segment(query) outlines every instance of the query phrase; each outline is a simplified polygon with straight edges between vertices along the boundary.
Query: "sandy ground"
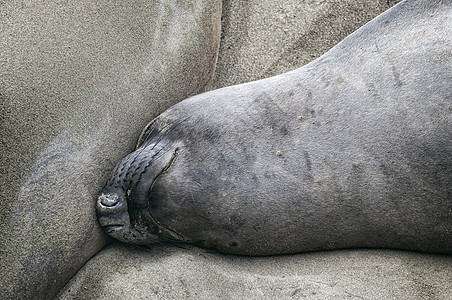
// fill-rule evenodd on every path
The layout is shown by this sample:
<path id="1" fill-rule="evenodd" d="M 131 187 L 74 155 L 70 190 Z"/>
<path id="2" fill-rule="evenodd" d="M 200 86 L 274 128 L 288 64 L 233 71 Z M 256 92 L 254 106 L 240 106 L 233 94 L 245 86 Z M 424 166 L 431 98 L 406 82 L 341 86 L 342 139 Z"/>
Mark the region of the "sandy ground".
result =
<path id="1" fill-rule="evenodd" d="M 445 299 L 452 299 L 452 258 L 448 256 L 389 250 L 343 250 L 268 257 L 250 257 L 225 255 L 194 247 L 181 248 L 166 246 L 143 248 L 121 244 L 114 244 L 109 246 L 88 262 L 61 292 L 57 299 L 230 299 Z"/>

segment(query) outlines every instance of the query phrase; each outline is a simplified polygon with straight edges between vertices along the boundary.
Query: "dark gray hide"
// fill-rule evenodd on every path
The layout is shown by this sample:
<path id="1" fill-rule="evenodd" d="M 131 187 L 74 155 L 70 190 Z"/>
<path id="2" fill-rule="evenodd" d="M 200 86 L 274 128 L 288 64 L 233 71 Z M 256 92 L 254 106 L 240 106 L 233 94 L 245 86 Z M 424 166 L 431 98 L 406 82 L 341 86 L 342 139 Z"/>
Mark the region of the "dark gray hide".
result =
<path id="1" fill-rule="evenodd" d="M 144 244 L 174 239 L 235 254 L 262 255 L 354 247 L 380 247 L 452 254 L 452 23 L 452 3 L 448 1 L 419 1 L 404 1 L 361 28 L 320 58 L 297 70 L 264 80 L 217 90 L 190 98 L 174 106 L 153 121 L 145 130 L 135 151 L 118 164 L 98 201 L 99 221 L 112 236 L 126 242 Z"/>

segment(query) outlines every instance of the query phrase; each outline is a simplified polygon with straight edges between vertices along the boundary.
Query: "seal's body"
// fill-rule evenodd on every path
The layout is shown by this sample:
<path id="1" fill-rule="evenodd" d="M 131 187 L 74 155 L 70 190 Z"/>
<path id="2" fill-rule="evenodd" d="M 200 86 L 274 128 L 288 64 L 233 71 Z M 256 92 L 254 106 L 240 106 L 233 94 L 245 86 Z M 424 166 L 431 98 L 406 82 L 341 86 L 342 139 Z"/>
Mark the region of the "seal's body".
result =
<path id="1" fill-rule="evenodd" d="M 262 255 L 357 247 L 380 247 L 452 254 L 452 4 L 448 1 L 419 1 L 402 2 L 364 26 L 317 60 L 297 70 L 264 80 L 217 90 L 190 98 L 172 107 L 148 125 L 141 137 L 137 149 L 118 164 L 98 201 L 99 222 L 112 236 L 126 242 L 144 244 L 167 239 L 178 240 L 235 254 Z"/>

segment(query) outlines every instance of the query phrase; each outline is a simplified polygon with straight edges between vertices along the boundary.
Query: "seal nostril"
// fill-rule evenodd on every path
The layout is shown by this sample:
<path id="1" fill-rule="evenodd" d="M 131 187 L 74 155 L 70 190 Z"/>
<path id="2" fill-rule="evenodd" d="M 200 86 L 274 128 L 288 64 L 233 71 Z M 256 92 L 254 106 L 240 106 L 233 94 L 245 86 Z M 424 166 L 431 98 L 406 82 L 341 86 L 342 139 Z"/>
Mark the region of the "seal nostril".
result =
<path id="1" fill-rule="evenodd" d="M 114 194 L 101 194 L 103 195 L 99 196 L 99 200 L 102 205 L 108 207 L 112 207 L 118 204 L 119 203 L 119 199 L 118 195 Z"/>
<path id="2" fill-rule="evenodd" d="M 121 229 L 125 226 L 122 225 L 112 225 L 105 227 L 105 229 L 107 233 L 112 233 Z"/>

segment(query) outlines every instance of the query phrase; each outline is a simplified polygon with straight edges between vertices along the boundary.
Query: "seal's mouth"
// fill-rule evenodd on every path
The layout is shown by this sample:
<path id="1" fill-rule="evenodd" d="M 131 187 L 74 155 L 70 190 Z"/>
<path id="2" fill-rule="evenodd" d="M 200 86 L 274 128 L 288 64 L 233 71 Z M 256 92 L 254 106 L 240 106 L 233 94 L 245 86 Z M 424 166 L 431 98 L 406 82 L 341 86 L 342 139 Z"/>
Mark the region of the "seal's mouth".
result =
<path id="1" fill-rule="evenodd" d="M 168 171 L 175 162 L 179 152 L 179 148 L 169 151 L 155 145 L 150 145 L 146 147 L 138 149 L 124 158 L 116 167 L 110 179 L 105 186 L 97 200 L 97 212 L 99 223 L 107 234 L 123 242 L 137 244 L 150 244 L 159 242 L 161 236 L 165 238 L 173 238 L 182 239 L 178 234 L 167 228 L 153 218 L 149 209 L 148 201 L 150 201 L 149 194 L 158 178 Z"/>

